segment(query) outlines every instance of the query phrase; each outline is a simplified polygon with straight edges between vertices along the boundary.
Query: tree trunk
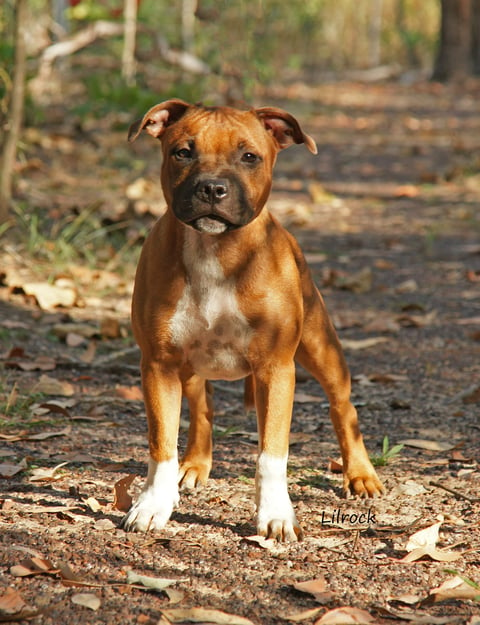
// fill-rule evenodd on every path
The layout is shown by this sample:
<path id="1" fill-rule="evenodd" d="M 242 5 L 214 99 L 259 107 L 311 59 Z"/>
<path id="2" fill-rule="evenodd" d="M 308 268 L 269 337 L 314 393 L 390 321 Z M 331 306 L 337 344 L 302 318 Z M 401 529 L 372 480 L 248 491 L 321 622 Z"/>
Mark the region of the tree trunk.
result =
<path id="1" fill-rule="evenodd" d="M 450 80 L 461 81 L 472 73 L 472 41 L 473 35 L 472 30 L 472 0 L 441 0 L 441 23 L 439 49 L 432 78 L 435 80 L 446 81 Z"/>
<path id="2" fill-rule="evenodd" d="M 383 0 L 372 0 L 371 3 L 368 29 L 369 51 L 369 63 L 370 67 L 374 68 L 379 66 L 381 62 L 381 40 L 382 16 Z"/>
<path id="3" fill-rule="evenodd" d="M 476 75 L 480 75 L 480 0 L 472 0 L 472 40 L 471 55 L 473 70 Z"/>
<path id="4" fill-rule="evenodd" d="M 136 68 L 135 57 L 136 35 L 137 27 L 137 0 L 124 0 L 124 36 L 122 60 L 122 74 L 128 87 L 135 85 L 135 72 Z"/>
<path id="5" fill-rule="evenodd" d="M 15 53 L 13 79 L 11 95 L 9 105 L 9 122 L 1 157 L 0 176 L 0 223 L 4 223 L 8 219 L 12 196 L 12 181 L 16 157 L 18 140 L 20 135 L 23 117 L 25 84 L 26 68 L 26 45 L 25 38 L 27 26 L 27 0 L 17 0 L 16 7 Z"/>

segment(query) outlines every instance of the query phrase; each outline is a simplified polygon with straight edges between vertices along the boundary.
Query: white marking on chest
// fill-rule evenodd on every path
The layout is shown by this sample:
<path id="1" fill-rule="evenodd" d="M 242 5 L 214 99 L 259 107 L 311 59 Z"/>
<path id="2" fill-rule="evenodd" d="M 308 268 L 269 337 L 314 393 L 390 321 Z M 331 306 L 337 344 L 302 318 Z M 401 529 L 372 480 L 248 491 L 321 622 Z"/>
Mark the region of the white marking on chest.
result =
<path id="1" fill-rule="evenodd" d="M 183 257 L 187 273 L 187 282 L 170 323 L 170 329 L 173 343 L 184 351 L 185 358 L 192 366 L 196 373 L 207 379 L 238 379 L 246 376 L 250 371 L 246 356 L 252 332 L 247 320 L 241 311 L 238 304 L 234 280 L 226 278 L 215 252 L 216 242 L 209 237 L 202 237 L 194 232 L 187 232 L 185 240 Z"/>

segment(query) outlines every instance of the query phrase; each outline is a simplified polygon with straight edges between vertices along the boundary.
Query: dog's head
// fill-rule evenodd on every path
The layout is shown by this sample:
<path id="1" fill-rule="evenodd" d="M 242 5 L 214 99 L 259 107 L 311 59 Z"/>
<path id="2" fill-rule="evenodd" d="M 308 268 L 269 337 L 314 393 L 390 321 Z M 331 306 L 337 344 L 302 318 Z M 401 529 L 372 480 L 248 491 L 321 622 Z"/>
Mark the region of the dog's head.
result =
<path id="1" fill-rule="evenodd" d="M 191 105 L 181 100 L 173 99 L 154 106 L 143 117 L 132 124 L 129 130 L 128 140 L 133 142 L 144 129 L 162 142 L 163 158 L 161 177 L 164 194 L 169 206 L 179 220 L 201 232 L 212 234 L 220 234 L 246 225 L 260 213 L 270 193 L 272 171 L 278 151 L 296 143 L 304 143 L 313 154 L 317 152 L 315 141 L 303 132 L 297 120 L 286 111 L 276 108 L 263 108 L 244 110 L 225 107 L 207 107 L 200 105 Z"/>

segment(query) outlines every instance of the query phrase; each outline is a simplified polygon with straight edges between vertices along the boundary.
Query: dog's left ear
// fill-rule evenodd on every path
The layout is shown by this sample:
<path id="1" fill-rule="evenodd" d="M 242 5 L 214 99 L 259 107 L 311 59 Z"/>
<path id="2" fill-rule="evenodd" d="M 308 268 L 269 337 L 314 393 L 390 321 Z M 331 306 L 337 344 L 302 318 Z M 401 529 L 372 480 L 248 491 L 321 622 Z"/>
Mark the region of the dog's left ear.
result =
<path id="1" fill-rule="evenodd" d="M 130 127 L 128 133 L 128 141 L 132 142 L 136 139 L 143 129 L 155 138 L 160 138 L 167 126 L 179 120 L 191 105 L 179 99 L 171 99 L 156 105 L 150 109 L 142 118 L 135 121 Z"/>
<path id="2" fill-rule="evenodd" d="M 299 144 L 304 143 L 311 153 L 317 154 L 317 147 L 313 138 L 303 132 L 297 120 L 290 114 L 282 109 L 271 107 L 258 108 L 254 111 L 263 123 L 267 131 L 271 133 L 276 141 L 280 149 L 286 148 L 294 143 Z"/>

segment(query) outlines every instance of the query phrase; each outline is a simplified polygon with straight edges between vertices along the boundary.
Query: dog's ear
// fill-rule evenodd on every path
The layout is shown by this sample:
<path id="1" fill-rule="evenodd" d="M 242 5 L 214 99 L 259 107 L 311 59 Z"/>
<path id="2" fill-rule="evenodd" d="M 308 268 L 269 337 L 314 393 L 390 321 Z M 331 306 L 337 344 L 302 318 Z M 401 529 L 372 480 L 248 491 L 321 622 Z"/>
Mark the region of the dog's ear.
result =
<path id="1" fill-rule="evenodd" d="M 254 111 L 264 125 L 267 131 L 271 133 L 276 141 L 280 149 L 286 148 L 294 143 L 299 144 L 304 143 L 311 153 L 317 154 L 317 147 L 313 138 L 303 132 L 297 120 L 290 114 L 282 109 L 271 107 L 258 108 Z"/>
<path id="2" fill-rule="evenodd" d="M 160 138 L 167 126 L 179 120 L 191 105 L 179 99 L 171 99 L 158 104 L 153 107 L 140 119 L 131 124 L 128 133 L 128 141 L 133 142 L 144 128 L 150 135 L 156 138 Z"/>

